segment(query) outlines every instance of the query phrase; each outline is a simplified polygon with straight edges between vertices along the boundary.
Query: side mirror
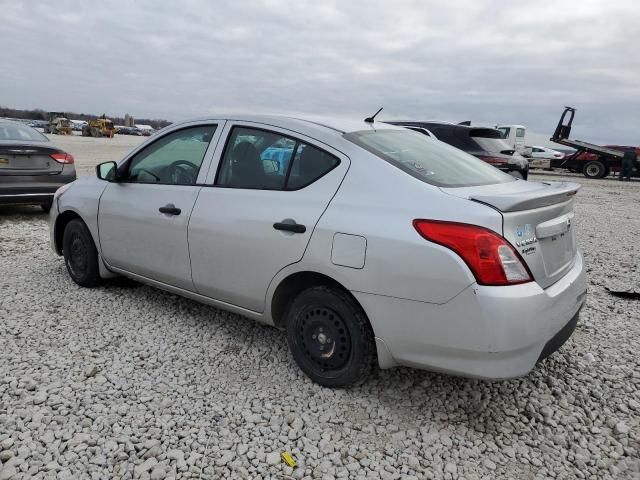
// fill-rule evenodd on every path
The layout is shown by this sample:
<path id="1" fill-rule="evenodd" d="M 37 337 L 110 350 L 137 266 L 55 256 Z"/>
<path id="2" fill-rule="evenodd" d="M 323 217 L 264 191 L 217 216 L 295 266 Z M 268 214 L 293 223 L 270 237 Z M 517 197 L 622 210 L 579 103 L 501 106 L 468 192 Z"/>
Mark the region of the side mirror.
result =
<path id="1" fill-rule="evenodd" d="M 117 172 L 117 166 L 116 162 L 112 161 L 108 161 L 100 164 L 96 166 L 96 175 L 99 179 L 111 182 L 115 181 Z"/>

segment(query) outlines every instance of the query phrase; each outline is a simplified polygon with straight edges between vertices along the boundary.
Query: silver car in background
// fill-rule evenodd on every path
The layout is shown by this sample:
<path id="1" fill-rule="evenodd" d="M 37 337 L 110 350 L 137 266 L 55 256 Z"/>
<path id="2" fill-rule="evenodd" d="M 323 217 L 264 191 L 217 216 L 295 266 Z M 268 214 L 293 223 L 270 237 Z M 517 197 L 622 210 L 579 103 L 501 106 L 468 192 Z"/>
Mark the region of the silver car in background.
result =
<path id="1" fill-rule="evenodd" d="M 376 363 L 382 368 L 403 365 L 481 378 L 507 378 L 526 374 L 541 360 L 561 346 L 572 333 L 586 295 L 586 277 L 574 233 L 574 200 L 579 184 L 522 182 L 463 152 L 416 132 L 380 122 L 333 120 L 318 122 L 282 117 L 245 117 L 203 119 L 169 126 L 131 152 L 122 161 L 99 164 L 96 177 L 84 177 L 57 192 L 50 216 L 51 243 L 56 253 L 63 254 L 69 274 L 80 286 L 93 287 L 112 276 L 121 275 L 285 329 L 289 347 L 300 368 L 314 381 L 329 387 L 340 387 L 363 381 Z"/>

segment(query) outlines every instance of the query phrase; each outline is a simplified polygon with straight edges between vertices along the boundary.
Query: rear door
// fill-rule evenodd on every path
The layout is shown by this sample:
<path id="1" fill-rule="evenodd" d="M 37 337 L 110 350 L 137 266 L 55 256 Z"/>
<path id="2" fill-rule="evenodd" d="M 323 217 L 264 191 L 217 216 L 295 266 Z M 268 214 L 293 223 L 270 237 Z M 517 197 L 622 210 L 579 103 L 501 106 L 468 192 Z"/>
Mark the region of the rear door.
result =
<path id="1" fill-rule="evenodd" d="M 194 285 L 198 292 L 221 301 L 257 312 L 263 312 L 267 288 L 274 276 L 284 267 L 301 259 L 317 222 L 337 190 L 348 169 L 349 161 L 347 157 L 325 145 L 293 132 L 267 125 L 245 122 L 229 122 L 224 133 L 227 142 L 221 142 L 216 157 L 221 158 L 216 172 L 212 169 L 205 185 L 200 192 L 189 223 L 189 242 Z"/>

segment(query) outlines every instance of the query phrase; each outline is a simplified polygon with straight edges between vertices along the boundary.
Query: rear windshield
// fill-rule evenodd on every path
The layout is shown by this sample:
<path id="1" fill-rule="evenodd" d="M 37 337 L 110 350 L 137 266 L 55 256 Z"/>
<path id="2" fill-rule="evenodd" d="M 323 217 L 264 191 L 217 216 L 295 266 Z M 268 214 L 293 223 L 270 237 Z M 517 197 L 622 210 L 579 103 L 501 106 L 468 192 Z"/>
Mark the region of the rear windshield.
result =
<path id="1" fill-rule="evenodd" d="M 473 139 L 484 151 L 496 153 L 503 153 L 509 155 L 514 153 L 513 147 L 512 147 L 503 139 L 502 132 L 498 130 L 490 128 L 477 128 L 469 130 L 469 134 Z"/>
<path id="2" fill-rule="evenodd" d="M 345 138 L 418 179 L 430 184 L 443 187 L 456 187 L 486 185 L 511 182 L 515 179 L 484 162 L 460 150 L 416 132 L 409 130 L 370 130 L 346 134 Z"/>
<path id="3" fill-rule="evenodd" d="M 0 122 L 0 141 L 36 141 L 45 142 L 49 140 L 43 135 L 36 130 L 28 126 L 15 123 L 8 123 Z"/>

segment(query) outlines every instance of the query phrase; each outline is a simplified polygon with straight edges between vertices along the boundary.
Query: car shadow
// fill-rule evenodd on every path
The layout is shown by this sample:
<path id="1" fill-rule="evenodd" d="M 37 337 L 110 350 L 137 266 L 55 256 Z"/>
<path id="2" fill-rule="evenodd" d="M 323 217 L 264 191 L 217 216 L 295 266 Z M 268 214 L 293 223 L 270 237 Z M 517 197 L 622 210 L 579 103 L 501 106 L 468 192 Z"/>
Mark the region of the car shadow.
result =
<path id="1" fill-rule="evenodd" d="M 44 212 L 40 206 L 36 205 L 0 205 L 0 222 L 7 221 L 16 221 L 38 219 L 46 220 L 48 218 L 48 214 Z"/>

